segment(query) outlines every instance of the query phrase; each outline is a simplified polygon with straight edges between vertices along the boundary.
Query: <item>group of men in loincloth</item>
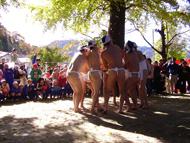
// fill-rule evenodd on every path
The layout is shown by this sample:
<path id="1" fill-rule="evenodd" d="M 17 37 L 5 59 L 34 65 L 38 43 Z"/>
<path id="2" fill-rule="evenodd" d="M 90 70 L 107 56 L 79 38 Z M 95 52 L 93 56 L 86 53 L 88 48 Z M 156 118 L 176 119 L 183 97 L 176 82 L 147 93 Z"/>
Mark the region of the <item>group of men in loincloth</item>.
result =
<path id="1" fill-rule="evenodd" d="M 128 110 L 132 109 L 136 109 L 139 107 L 148 108 L 147 96 L 146 89 L 146 81 L 148 73 L 148 67 L 147 63 L 146 58 L 141 52 L 137 50 L 137 44 L 131 41 L 128 41 L 123 49 L 113 44 L 111 38 L 107 35 L 102 38 L 103 49 L 98 47 L 95 41 L 89 41 L 88 45 L 80 47 L 78 52 L 73 58 L 70 63 L 68 67 L 67 74 L 67 79 L 73 90 L 73 94 L 74 112 L 81 112 L 84 107 L 83 103 L 87 85 L 88 84 L 91 91 L 92 102 L 91 109 L 92 114 L 102 111 L 103 113 L 107 113 L 108 109 L 108 104 L 110 96 L 116 97 L 117 92 L 120 96 L 119 109 L 119 113 L 123 113 L 123 105 L 126 104 Z M 99 104 L 99 97 L 102 92 L 104 96 L 104 105 L 102 108 Z M 137 104 L 137 100 L 138 96 L 140 100 L 140 105 Z M 129 98 L 133 99 L 131 104 Z M 117 84 L 118 89 L 116 87 Z M 103 90 L 103 92 L 100 91 Z"/>

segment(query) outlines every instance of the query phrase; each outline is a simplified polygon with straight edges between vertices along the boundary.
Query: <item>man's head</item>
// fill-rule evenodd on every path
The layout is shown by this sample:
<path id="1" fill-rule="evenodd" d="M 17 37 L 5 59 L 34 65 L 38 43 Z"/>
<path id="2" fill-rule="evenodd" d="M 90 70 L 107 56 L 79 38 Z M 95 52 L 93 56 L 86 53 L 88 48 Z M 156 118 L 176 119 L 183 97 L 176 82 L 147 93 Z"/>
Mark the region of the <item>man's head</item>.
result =
<path id="1" fill-rule="evenodd" d="M 106 35 L 102 38 L 102 42 L 104 46 L 105 46 L 109 45 L 112 41 L 110 37 L 111 36 Z"/>
<path id="2" fill-rule="evenodd" d="M 25 64 L 21 64 L 20 67 L 20 69 L 24 70 L 25 68 Z"/>
<path id="3" fill-rule="evenodd" d="M 41 59 L 39 58 L 36 59 L 37 64 L 39 64 L 41 61 Z"/>
<path id="4" fill-rule="evenodd" d="M 125 46 L 126 51 L 129 53 L 130 53 L 137 50 L 137 46 L 135 42 L 129 41 L 128 41 Z"/>
<path id="5" fill-rule="evenodd" d="M 185 66 L 183 67 L 187 66 L 187 62 L 185 60 L 182 62 L 182 66 Z"/>
<path id="6" fill-rule="evenodd" d="M 91 50 L 97 46 L 96 41 L 92 40 L 91 39 L 88 43 L 88 46 L 87 47 Z"/>
<path id="7" fill-rule="evenodd" d="M 32 83 L 32 79 L 30 77 L 28 80 L 28 84 L 31 85 Z"/>
<path id="8" fill-rule="evenodd" d="M 16 52 L 16 49 L 14 48 L 13 47 L 12 52 Z"/>
<path id="9" fill-rule="evenodd" d="M 2 58 L 1 62 L 4 64 L 5 62 L 5 58 Z"/>
<path id="10" fill-rule="evenodd" d="M 17 88 L 19 85 L 17 81 L 14 81 L 13 84 L 13 86 Z"/>
<path id="11" fill-rule="evenodd" d="M 176 62 L 176 58 L 175 57 L 171 57 L 173 58 L 171 59 L 174 64 Z"/>
<path id="12" fill-rule="evenodd" d="M 81 47 L 80 46 L 79 50 L 83 55 L 87 56 L 89 53 L 89 48 L 88 50 L 87 45 L 85 45 Z"/>
<path id="13" fill-rule="evenodd" d="M 4 80 L 3 78 L 1 81 L 2 84 L 5 84 L 6 82 L 5 78 Z"/>
<path id="14" fill-rule="evenodd" d="M 158 66 L 158 61 L 155 61 L 154 64 L 154 66 Z"/>
<path id="15" fill-rule="evenodd" d="M 4 69 L 8 69 L 9 68 L 8 64 L 4 64 Z"/>
<path id="16" fill-rule="evenodd" d="M 34 65 L 33 63 L 33 69 L 37 69 L 38 67 L 39 66 L 35 63 Z"/>
<path id="17" fill-rule="evenodd" d="M 151 64 L 152 62 L 153 61 L 149 58 L 147 58 L 148 63 Z"/>

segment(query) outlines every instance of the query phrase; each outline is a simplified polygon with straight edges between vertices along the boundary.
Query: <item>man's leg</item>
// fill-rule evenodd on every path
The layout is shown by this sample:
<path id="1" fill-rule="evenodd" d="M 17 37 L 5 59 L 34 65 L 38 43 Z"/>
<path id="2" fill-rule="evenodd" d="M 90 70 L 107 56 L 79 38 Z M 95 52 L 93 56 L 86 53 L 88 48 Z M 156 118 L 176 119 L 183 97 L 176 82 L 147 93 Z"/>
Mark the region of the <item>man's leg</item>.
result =
<path id="1" fill-rule="evenodd" d="M 78 108 L 82 94 L 83 94 L 83 91 L 80 78 L 78 74 L 74 73 L 70 73 L 67 78 L 68 81 L 73 91 L 73 95 L 74 111 L 76 112 L 80 112 L 80 109 Z"/>
<path id="2" fill-rule="evenodd" d="M 114 97 L 115 95 L 115 90 L 114 92 L 115 88 L 115 84 L 116 78 L 117 73 L 114 71 L 109 71 L 108 75 L 107 76 L 106 85 L 106 89 L 104 99 L 105 112 L 107 112 L 108 108 L 108 105 L 110 93 L 112 93 Z"/>
<path id="3" fill-rule="evenodd" d="M 119 113 L 122 113 L 123 111 L 123 106 L 125 100 L 129 106 L 129 101 L 127 101 L 126 92 L 125 86 L 126 87 L 125 72 L 124 70 L 120 70 L 122 71 L 118 71 L 117 81 L 119 90 L 120 98 Z"/>
<path id="4" fill-rule="evenodd" d="M 100 92 L 101 84 L 102 81 L 99 73 L 97 72 L 90 72 L 90 78 L 93 91 L 92 98 L 92 103 L 91 112 L 94 112 L 95 110 L 95 106 L 99 104 L 98 100 Z"/>

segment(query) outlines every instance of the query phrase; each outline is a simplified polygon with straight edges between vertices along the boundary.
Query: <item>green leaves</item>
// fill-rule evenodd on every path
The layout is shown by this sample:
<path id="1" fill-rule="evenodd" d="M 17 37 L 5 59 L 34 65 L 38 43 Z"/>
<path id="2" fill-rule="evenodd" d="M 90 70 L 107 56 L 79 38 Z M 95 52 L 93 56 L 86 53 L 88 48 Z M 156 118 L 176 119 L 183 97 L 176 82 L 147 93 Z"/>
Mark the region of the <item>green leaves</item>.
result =
<path id="1" fill-rule="evenodd" d="M 17 7 L 21 5 L 22 3 L 23 5 L 23 0 L 0 0 L 0 8 L 2 8 L 6 9 L 7 6 L 13 5 Z"/>
<path id="2" fill-rule="evenodd" d="M 44 65 L 47 61 L 48 65 L 54 65 L 58 63 L 62 63 L 63 62 L 68 61 L 69 58 L 68 55 L 64 54 L 63 55 L 61 50 L 63 50 L 59 48 L 55 48 L 43 47 L 45 48 L 41 48 L 39 51 L 38 55 L 39 55 L 42 62 Z"/>
<path id="3" fill-rule="evenodd" d="M 70 1 L 64 0 L 51 0 L 50 5 L 44 6 L 30 6 L 31 10 L 33 11 L 36 16 L 37 20 L 39 20 L 43 22 L 47 27 L 45 28 L 49 29 L 53 27 L 58 23 L 62 23 L 66 29 L 67 28 L 84 33 L 90 28 L 91 25 L 98 24 L 105 12 L 101 11 L 105 8 L 105 2 L 104 2 L 100 0 L 68 0 Z"/>

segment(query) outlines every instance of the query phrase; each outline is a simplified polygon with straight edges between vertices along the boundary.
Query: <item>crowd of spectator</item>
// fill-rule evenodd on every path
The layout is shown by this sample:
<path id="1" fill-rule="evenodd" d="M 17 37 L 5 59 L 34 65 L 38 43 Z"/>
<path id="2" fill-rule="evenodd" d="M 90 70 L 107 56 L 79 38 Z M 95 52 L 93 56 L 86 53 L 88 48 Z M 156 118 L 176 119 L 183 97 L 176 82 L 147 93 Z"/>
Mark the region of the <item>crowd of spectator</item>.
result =
<path id="1" fill-rule="evenodd" d="M 36 62 L 34 63 L 33 64 L 30 72 L 27 71 L 24 64 L 17 64 L 13 67 L 15 68 L 10 68 L 8 64 L 5 61 L 5 59 L 2 59 L 0 65 L 0 102 L 10 100 L 10 101 L 23 100 L 44 100 L 48 98 L 50 99 L 55 98 L 63 98 L 67 96 L 71 96 L 72 94 L 72 90 L 69 84 L 67 83 L 66 78 L 66 74 L 67 66 L 66 64 L 60 65 L 50 66 L 46 68 L 45 69 L 43 65 L 41 65 L 40 59 L 36 59 Z"/>
<path id="2" fill-rule="evenodd" d="M 56 98 L 61 98 L 72 95 L 72 90 L 66 79 L 66 74 L 67 66 L 66 64 L 53 66 L 45 68 L 41 64 L 40 59 L 36 59 L 36 63 L 33 63 L 31 71 L 29 73 L 26 69 L 24 64 L 16 65 L 11 69 L 4 59 L 2 59 L 0 65 L 0 102 L 8 100 L 14 101 L 17 100 L 41 100 L 49 98 L 49 99 Z M 162 60 L 152 63 L 151 59 L 146 59 L 149 66 L 149 73 L 147 79 L 147 93 L 149 96 L 153 94 L 157 94 L 165 92 L 170 94 L 179 93 L 190 93 L 190 68 L 185 60 L 180 60 L 180 62 L 176 62 L 176 58 L 172 58 L 165 62 Z"/>
<path id="3" fill-rule="evenodd" d="M 187 62 L 183 59 L 177 62 L 175 58 L 171 58 L 167 60 L 169 61 L 164 62 L 163 60 L 157 61 L 155 61 L 152 65 L 151 59 L 147 59 L 149 64 L 151 65 L 151 69 L 147 80 L 147 91 L 148 95 L 150 95 L 154 93 L 162 93 L 164 92 L 170 94 L 180 94 L 189 93 L 190 91 L 190 68 Z"/>

